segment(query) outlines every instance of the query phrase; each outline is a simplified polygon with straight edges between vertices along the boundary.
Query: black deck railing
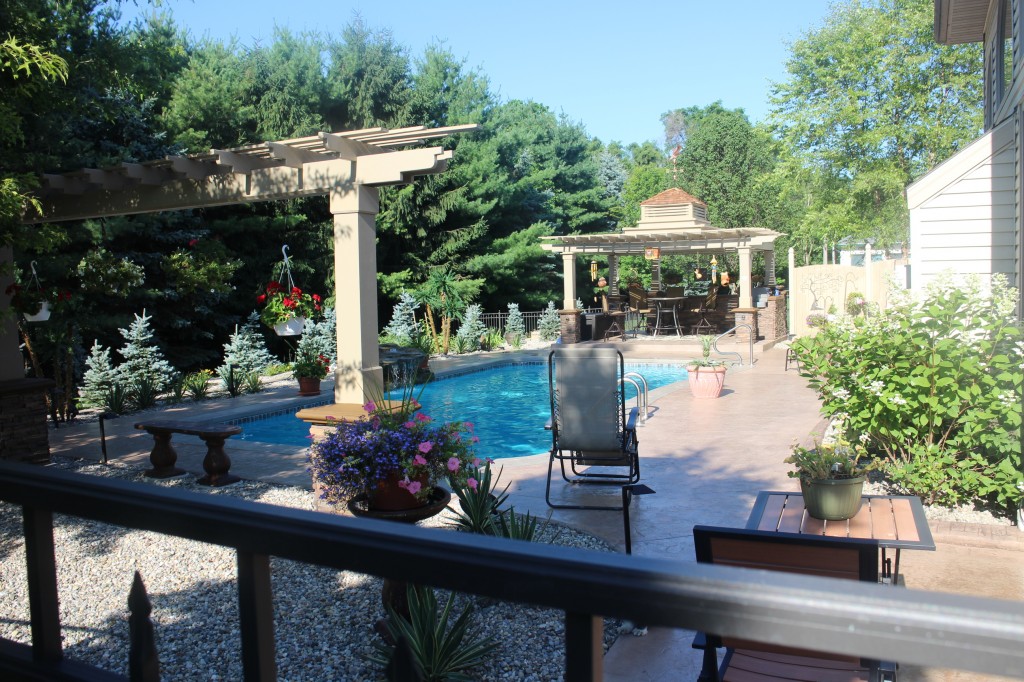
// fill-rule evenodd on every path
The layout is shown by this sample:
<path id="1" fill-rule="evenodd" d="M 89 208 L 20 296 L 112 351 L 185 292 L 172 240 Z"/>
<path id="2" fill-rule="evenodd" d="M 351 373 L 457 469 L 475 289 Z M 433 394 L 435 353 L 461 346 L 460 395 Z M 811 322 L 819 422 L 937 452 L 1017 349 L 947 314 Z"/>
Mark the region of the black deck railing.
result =
<path id="1" fill-rule="evenodd" d="M 0 679 L 123 680 L 112 673 L 62 659 L 53 528 L 54 512 L 231 547 L 237 549 L 241 657 L 246 680 L 275 680 L 270 556 L 561 610 L 564 614 L 567 681 L 601 679 L 601 616 L 625 618 L 651 626 L 667 626 L 904 663 L 1016 676 L 1024 672 L 1024 604 L 809 577 L 587 551 L 337 516 L 75 474 L 38 467 L 0 462 L 0 500 L 22 505 L 29 581 L 32 646 L 0 639 Z M 981 564 L 965 569 L 985 570 Z"/>

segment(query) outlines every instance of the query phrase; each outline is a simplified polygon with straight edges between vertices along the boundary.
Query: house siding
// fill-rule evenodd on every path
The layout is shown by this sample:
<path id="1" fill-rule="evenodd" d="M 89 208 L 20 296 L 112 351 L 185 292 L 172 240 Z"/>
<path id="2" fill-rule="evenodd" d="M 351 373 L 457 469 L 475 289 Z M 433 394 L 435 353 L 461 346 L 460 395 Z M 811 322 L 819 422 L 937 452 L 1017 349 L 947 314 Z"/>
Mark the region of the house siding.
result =
<path id="1" fill-rule="evenodd" d="M 941 165 L 908 189 L 908 201 L 911 211 L 911 278 L 913 288 L 920 289 L 946 271 L 987 275 L 1004 272 L 1014 285 L 1017 279 L 1016 253 L 1017 179 L 1016 121 L 1009 121 L 993 130 Z"/>

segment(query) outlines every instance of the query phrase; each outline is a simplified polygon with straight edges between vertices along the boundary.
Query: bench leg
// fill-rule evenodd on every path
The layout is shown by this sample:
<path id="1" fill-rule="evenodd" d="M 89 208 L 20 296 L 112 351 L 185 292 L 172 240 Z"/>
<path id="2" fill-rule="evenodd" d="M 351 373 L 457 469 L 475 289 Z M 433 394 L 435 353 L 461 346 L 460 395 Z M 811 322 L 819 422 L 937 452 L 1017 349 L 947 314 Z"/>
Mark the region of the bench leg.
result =
<path id="1" fill-rule="evenodd" d="M 148 432 L 154 437 L 154 445 L 150 455 L 151 469 L 145 471 L 144 476 L 158 478 L 167 478 L 181 475 L 187 472 L 183 469 L 175 467 L 177 454 L 171 445 L 171 432 L 151 430 Z"/>
<path id="2" fill-rule="evenodd" d="M 197 484 L 218 487 L 239 481 L 241 477 L 228 473 L 232 462 L 224 450 L 225 437 L 215 436 L 200 436 L 207 444 L 208 450 L 203 462 L 203 467 L 206 475 L 197 480 Z"/>

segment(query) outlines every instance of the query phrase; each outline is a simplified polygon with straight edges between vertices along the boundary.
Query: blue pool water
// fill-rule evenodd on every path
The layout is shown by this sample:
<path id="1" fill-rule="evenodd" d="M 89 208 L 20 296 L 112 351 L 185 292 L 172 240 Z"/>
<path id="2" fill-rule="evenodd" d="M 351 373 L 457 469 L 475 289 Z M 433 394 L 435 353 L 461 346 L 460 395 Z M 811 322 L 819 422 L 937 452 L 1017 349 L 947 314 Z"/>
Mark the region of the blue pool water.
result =
<path id="1" fill-rule="evenodd" d="M 419 398 L 423 406 L 421 411 L 438 421 L 469 421 L 474 423 L 476 435 L 480 438 L 478 449 L 480 455 L 496 459 L 536 454 L 548 450 L 551 445 L 551 434 L 543 428 L 550 416 L 547 368 L 546 364 L 520 364 L 498 367 L 429 382 Z M 300 446 L 308 445 L 308 426 L 289 413 L 245 423 L 240 439 Z M 650 390 L 684 379 L 686 374 L 683 364 L 630 364 L 625 365 L 626 372 L 639 372 L 646 379 Z M 628 382 L 626 386 L 627 401 L 632 405 L 635 392 Z"/>

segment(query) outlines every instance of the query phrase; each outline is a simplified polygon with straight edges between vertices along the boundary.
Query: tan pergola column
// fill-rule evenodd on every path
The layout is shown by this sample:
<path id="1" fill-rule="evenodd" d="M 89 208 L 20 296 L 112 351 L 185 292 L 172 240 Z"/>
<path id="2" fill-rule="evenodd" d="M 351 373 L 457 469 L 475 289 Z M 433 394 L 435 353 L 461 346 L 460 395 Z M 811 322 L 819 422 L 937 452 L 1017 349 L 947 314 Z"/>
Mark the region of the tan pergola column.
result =
<path id="1" fill-rule="evenodd" d="M 577 297 L 576 290 L 576 253 L 563 253 L 563 304 L 562 309 L 567 310 L 571 310 L 575 309 L 575 302 Z"/>
<path id="2" fill-rule="evenodd" d="M 618 255 L 613 253 L 608 255 L 608 273 L 609 295 L 616 298 L 619 294 L 618 276 Z"/>
<path id="3" fill-rule="evenodd" d="M 380 395 L 383 384 L 383 372 L 379 360 L 377 298 L 376 237 L 375 218 L 379 209 L 378 188 L 359 185 L 334 188 L 330 195 L 330 207 L 334 220 L 334 261 L 337 331 L 338 366 L 335 372 L 335 403 L 363 404 L 370 397 Z"/>
<path id="4" fill-rule="evenodd" d="M 739 308 L 749 308 L 753 307 L 752 289 L 752 250 L 748 247 L 741 247 L 737 249 L 739 258 L 740 272 L 740 287 L 738 305 Z"/>
<path id="5" fill-rule="evenodd" d="M 765 277 L 764 286 L 774 287 L 776 285 L 775 264 L 775 254 L 774 249 L 770 250 L 763 250 L 763 254 L 765 265 Z"/>

